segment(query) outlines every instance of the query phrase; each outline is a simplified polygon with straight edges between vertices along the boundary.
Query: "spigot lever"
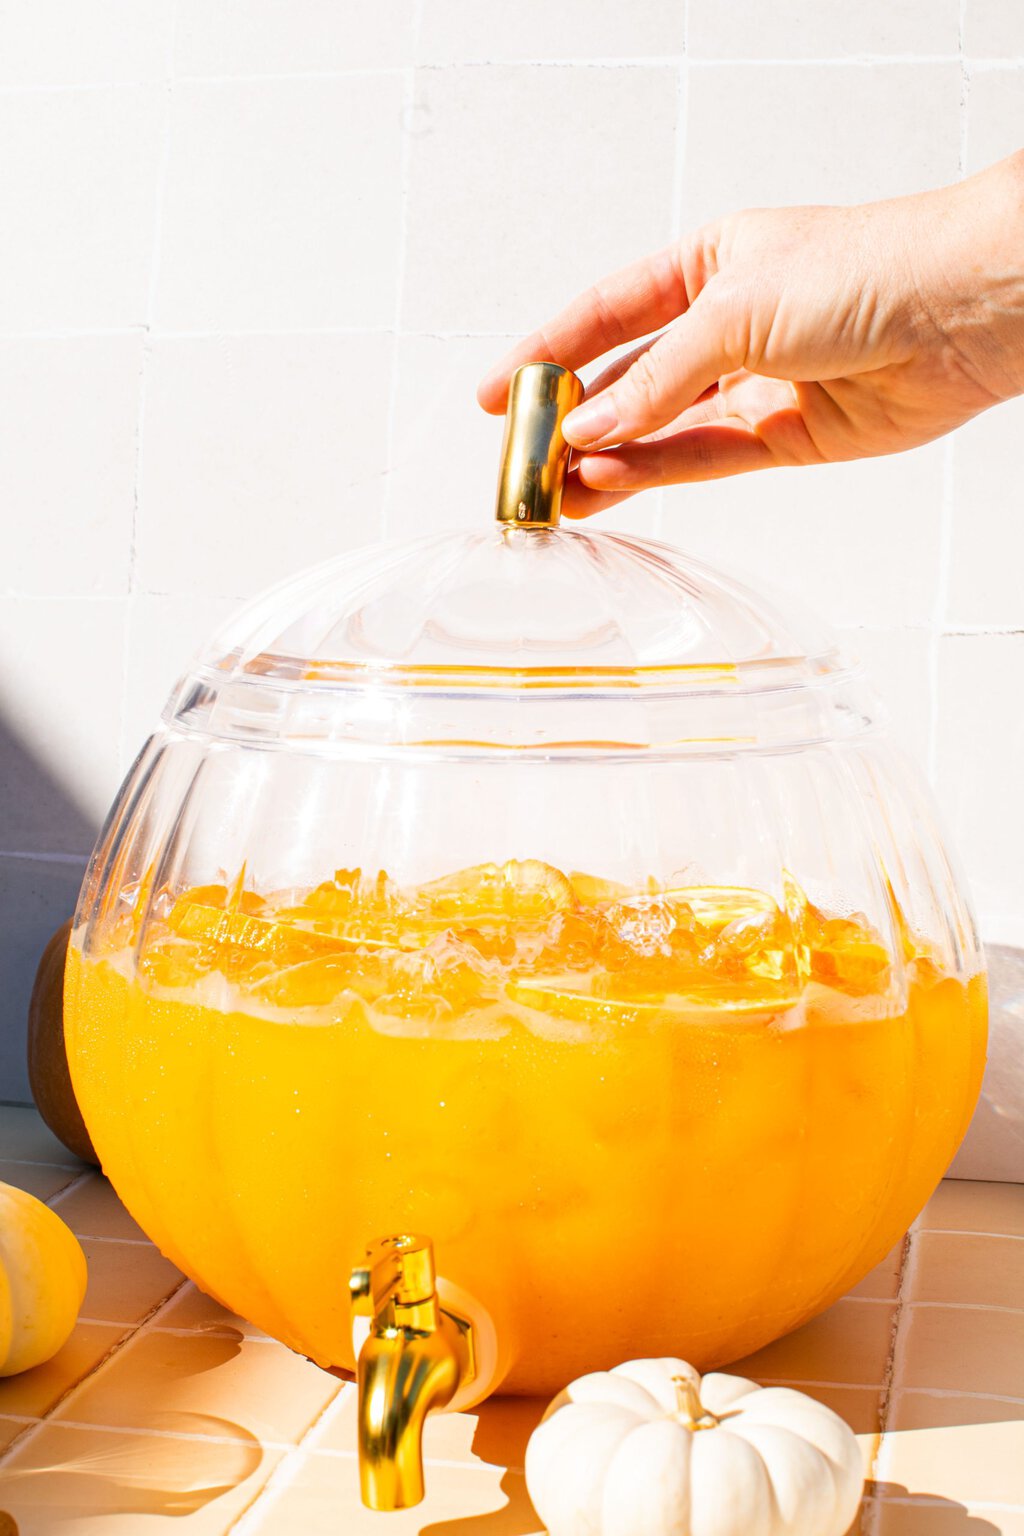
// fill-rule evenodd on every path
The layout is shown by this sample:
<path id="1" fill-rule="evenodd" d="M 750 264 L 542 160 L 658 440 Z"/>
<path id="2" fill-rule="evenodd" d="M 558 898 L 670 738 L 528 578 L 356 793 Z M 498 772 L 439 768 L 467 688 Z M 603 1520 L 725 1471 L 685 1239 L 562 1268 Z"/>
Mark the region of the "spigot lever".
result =
<path id="1" fill-rule="evenodd" d="M 365 1263 L 354 1268 L 349 1282 L 353 1315 L 371 1318 L 369 1333 L 360 1350 L 357 1366 L 360 1481 L 363 1503 L 373 1510 L 395 1510 L 417 1504 L 423 1498 L 422 1429 L 428 1411 L 448 1405 L 458 1389 L 477 1375 L 473 1331 L 470 1321 L 440 1306 L 437 1289 L 431 1240 L 412 1233 L 381 1238 L 368 1246 Z"/>

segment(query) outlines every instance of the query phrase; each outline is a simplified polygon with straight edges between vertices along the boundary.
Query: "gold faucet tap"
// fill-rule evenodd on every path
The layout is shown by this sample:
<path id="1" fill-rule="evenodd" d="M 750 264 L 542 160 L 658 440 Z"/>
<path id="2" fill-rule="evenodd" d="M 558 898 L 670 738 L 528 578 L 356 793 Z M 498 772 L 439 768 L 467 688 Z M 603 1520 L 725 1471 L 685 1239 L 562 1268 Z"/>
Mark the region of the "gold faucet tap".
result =
<path id="1" fill-rule="evenodd" d="M 381 1238 L 367 1247 L 366 1263 L 352 1271 L 350 1290 L 353 1314 L 371 1318 L 370 1330 L 357 1361 L 358 1403 L 358 1444 L 362 1501 L 368 1508 L 381 1511 L 397 1510 L 417 1504 L 423 1499 L 422 1429 L 428 1412 L 447 1405 L 460 1387 L 476 1377 L 473 1329 L 469 1320 L 441 1307 L 438 1297 L 431 1239 L 411 1233 Z"/>

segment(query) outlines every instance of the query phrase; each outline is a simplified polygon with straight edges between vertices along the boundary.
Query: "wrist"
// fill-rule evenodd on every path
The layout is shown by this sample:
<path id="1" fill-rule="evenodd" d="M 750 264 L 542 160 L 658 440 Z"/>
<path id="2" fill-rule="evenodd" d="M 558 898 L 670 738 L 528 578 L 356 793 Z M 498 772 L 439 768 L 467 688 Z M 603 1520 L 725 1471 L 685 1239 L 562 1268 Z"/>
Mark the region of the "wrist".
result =
<path id="1" fill-rule="evenodd" d="M 941 199 L 930 260 L 938 301 L 931 312 L 956 362 L 991 404 L 1024 393 L 1024 150 L 937 196 Z"/>

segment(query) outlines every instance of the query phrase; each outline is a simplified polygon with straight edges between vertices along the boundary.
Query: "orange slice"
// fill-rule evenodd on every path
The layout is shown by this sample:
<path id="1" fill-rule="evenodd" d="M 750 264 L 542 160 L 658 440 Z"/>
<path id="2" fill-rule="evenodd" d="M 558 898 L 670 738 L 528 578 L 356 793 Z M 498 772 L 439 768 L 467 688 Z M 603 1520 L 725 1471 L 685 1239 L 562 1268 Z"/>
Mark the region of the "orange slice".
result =
<path id="1" fill-rule="evenodd" d="M 623 997 L 613 997 L 582 993 L 551 983 L 513 982 L 506 989 L 506 996 L 514 1003 L 559 1022 L 569 1022 L 593 1028 L 600 1025 L 618 1027 L 631 1022 L 658 1023 L 709 1020 L 718 1015 L 764 1022 L 798 1004 L 801 997 L 793 993 L 771 997 L 737 989 L 709 988 L 705 994 L 687 993 Z M 541 1022 L 535 1032 L 544 1033 Z"/>
<path id="2" fill-rule="evenodd" d="M 591 906 L 602 905 L 627 899 L 634 894 L 625 884 L 574 870 L 568 877 L 569 883 L 576 900 L 581 906 Z"/>
<path id="3" fill-rule="evenodd" d="M 702 927 L 717 932 L 741 918 L 778 913 L 779 908 L 773 898 L 765 892 L 741 887 L 710 886 L 669 889 L 660 898 L 671 906 L 688 908 Z"/>
<path id="4" fill-rule="evenodd" d="M 463 921 L 469 925 L 486 918 L 503 918 L 526 922 L 546 919 L 575 906 L 573 887 L 562 872 L 539 860 L 528 859 L 524 861 L 511 860 L 502 865 L 486 864 L 470 867 L 420 887 L 417 893 L 418 902 L 431 917 L 447 922 Z"/>
<path id="5" fill-rule="evenodd" d="M 254 999 L 282 1008 L 325 1007 L 346 994 L 351 1001 L 371 999 L 382 991 L 380 976 L 374 976 L 372 959 L 367 965 L 360 956 L 338 954 L 322 956 L 278 969 L 252 986 L 248 991 Z"/>
<path id="6" fill-rule="evenodd" d="M 290 926 L 242 911 L 228 911 L 216 906 L 192 902 L 191 893 L 177 901 L 168 918 L 169 927 L 180 937 L 219 948 L 235 947 L 278 964 L 290 965 L 323 953 L 337 952 L 351 946 L 336 937 Z"/>

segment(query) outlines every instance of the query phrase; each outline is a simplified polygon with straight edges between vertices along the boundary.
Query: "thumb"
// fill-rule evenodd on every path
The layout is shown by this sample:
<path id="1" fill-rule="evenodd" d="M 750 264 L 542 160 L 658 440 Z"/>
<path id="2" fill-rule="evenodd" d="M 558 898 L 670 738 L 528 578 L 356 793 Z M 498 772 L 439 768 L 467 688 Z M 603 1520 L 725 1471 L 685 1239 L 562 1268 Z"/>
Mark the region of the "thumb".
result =
<path id="1" fill-rule="evenodd" d="M 746 347 L 742 340 L 746 318 L 711 279 L 690 309 L 634 358 L 624 373 L 588 398 L 566 417 L 562 430 L 567 441 L 576 448 L 597 449 L 642 438 L 669 424 L 721 377 L 744 366 Z"/>

